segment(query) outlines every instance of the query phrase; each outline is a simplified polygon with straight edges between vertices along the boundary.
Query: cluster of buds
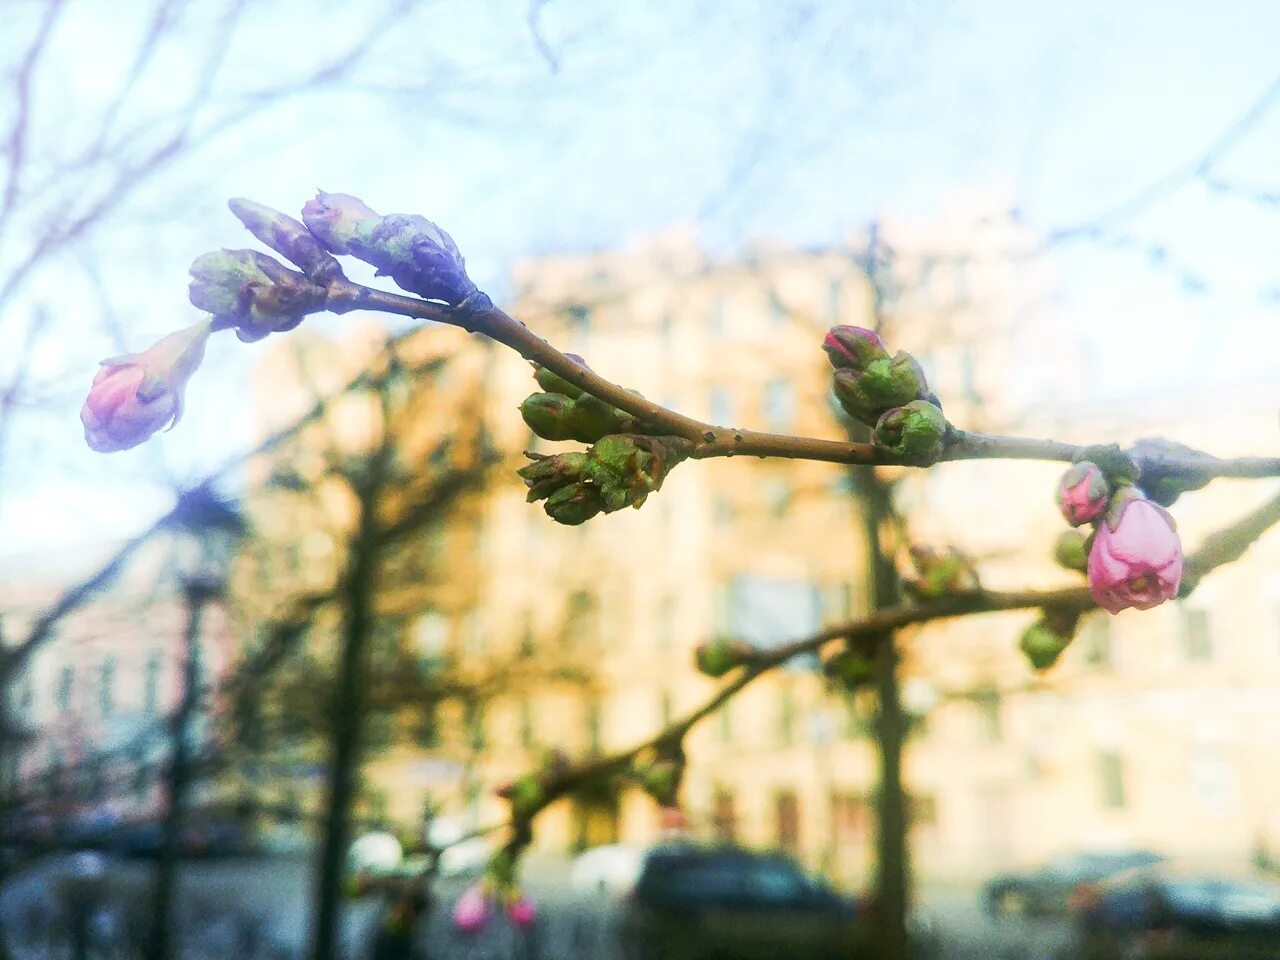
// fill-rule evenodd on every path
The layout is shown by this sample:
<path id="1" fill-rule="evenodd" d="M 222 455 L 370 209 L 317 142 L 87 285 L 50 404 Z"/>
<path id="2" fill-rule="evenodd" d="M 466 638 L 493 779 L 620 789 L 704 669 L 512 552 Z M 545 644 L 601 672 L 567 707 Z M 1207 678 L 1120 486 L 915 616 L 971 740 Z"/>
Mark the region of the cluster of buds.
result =
<path id="1" fill-rule="evenodd" d="M 303 206 L 302 216 L 307 229 L 330 253 L 354 256 L 374 266 L 379 276 L 390 276 L 402 289 L 428 299 L 440 300 L 456 307 L 482 296 L 465 271 L 465 262 L 454 240 L 437 225 L 418 215 L 380 215 L 358 198 L 348 195 L 322 192 Z"/>
<path id="2" fill-rule="evenodd" d="M 485 929 L 496 912 L 495 905 L 501 902 L 509 919 L 517 928 L 526 929 L 533 925 L 537 917 L 536 903 L 515 885 L 497 890 L 492 882 L 486 881 L 469 887 L 456 900 L 451 911 L 451 918 L 456 929 L 466 934 L 477 934 Z"/>
<path id="3" fill-rule="evenodd" d="M 1060 540 L 1054 553 L 1062 565 L 1081 570 L 1081 554 L 1088 556 L 1082 566 L 1088 577 L 1091 594 L 1099 606 L 1114 614 L 1131 607 L 1145 610 L 1177 596 L 1183 570 L 1183 552 L 1175 521 L 1165 508 L 1135 484 L 1140 472 L 1132 460 L 1114 445 L 1085 449 L 1080 460 L 1068 470 L 1058 485 L 1057 498 L 1062 514 L 1074 526 L 1092 522 L 1093 533 L 1082 539 Z"/>
<path id="4" fill-rule="evenodd" d="M 608 435 L 639 432 L 640 425 L 636 418 L 569 383 L 546 368 L 535 367 L 535 378 L 545 391 L 533 393 L 521 403 L 519 410 L 527 425 L 540 437 L 554 441 L 573 440 L 585 443 L 593 443 Z M 580 357 L 569 353 L 568 358 L 586 368 L 586 362 Z"/>
<path id="5" fill-rule="evenodd" d="M 508 801 L 511 807 L 513 819 L 523 822 L 528 821 L 558 796 L 564 773 L 571 767 L 570 759 L 560 750 L 549 750 L 542 757 L 537 770 L 522 775 L 511 782 L 498 786 L 495 790 L 496 795 Z"/>
<path id="6" fill-rule="evenodd" d="M 548 456 L 530 455 L 534 461 L 517 471 L 529 490 L 527 497 L 528 502 L 544 501 L 544 510 L 553 520 L 568 525 L 580 524 L 601 512 L 610 513 L 628 507 L 639 508 L 650 494 L 659 490 L 671 469 L 688 456 L 689 444 L 680 438 L 637 434 L 615 434 L 602 437 L 589 450 Z"/>
<path id="7" fill-rule="evenodd" d="M 719 637 L 709 642 L 699 644 L 695 650 L 695 665 L 700 672 L 711 678 L 719 678 L 750 661 L 755 653 L 755 648 L 745 641 Z"/>
<path id="8" fill-rule="evenodd" d="M 904 463 L 925 466 L 936 463 L 944 451 L 948 425 L 937 398 L 930 390 L 922 368 L 913 356 L 901 351 L 891 357 L 880 337 L 872 331 L 853 326 L 841 325 L 829 329 L 823 347 L 834 369 L 833 384 L 835 395 L 843 409 L 853 418 L 872 428 L 875 446 Z"/>
<path id="9" fill-rule="evenodd" d="M 952 548 L 941 551 L 926 545 L 915 545 L 910 548 L 908 553 L 916 575 L 903 581 L 903 587 L 917 599 L 930 600 L 956 594 L 973 592 L 980 588 L 976 566 L 971 558 Z"/>
<path id="10" fill-rule="evenodd" d="M 190 269 L 189 299 L 194 306 L 215 315 L 222 324 L 235 327 L 238 337 L 247 343 L 259 340 L 271 333 L 291 330 L 300 324 L 305 316 L 324 308 L 326 289 L 303 274 L 286 267 L 268 255 L 254 250 L 221 250 L 204 254 L 195 260 Z"/>
<path id="11" fill-rule="evenodd" d="M 1047 670 L 1055 664 L 1074 637 L 1081 614 L 1080 609 L 1061 607 L 1047 607 L 1042 610 L 1040 618 L 1024 630 L 1020 638 L 1019 647 L 1033 668 L 1039 671 Z"/>

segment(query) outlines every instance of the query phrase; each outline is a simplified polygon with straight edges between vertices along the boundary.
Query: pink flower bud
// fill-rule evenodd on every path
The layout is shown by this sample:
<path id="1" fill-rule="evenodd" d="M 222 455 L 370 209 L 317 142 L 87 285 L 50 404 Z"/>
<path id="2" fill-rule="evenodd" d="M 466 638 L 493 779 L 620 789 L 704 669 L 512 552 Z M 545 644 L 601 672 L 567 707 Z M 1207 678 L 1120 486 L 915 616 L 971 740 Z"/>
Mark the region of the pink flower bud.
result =
<path id="1" fill-rule="evenodd" d="M 188 328 L 167 335 L 144 352 L 113 357 L 103 361 L 81 411 L 87 445 L 99 452 L 115 452 L 137 446 L 163 427 L 177 423 L 182 416 L 183 390 L 202 360 L 212 321 L 207 319 Z"/>
<path id="2" fill-rule="evenodd" d="M 315 198 L 306 202 L 302 210 L 302 219 L 309 231 L 331 252 L 337 254 L 351 254 L 350 243 L 362 228 L 368 230 L 381 221 L 381 216 L 358 198 L 350 195 L 320 191 Z"/>
<path id="3" fill-rule="evenodd" d="M 537 912 L 535 903 L 525 894 L 520 894 L 513 899 L 509 900 L 507 907 L 508 916 L 515 925 L 522 928 L 526 928 L 533 924 L 536 918 Z"/>
<path id="4" fill-rule="evenodd" d="M 1063 515 L 1072 526 L 1078 526 L 1094 519 L 1106 509 L 1110 490 L 1105 475 L 1097 465 L 1087 460 L 1074 465 L 1063 475 L 1058 488 L 1058 502 Z"/>
<path id="5" fill-rule="evenodd" d="M 457 930 L 468 933 L 477 933 L 486 926 L 491 915 L 490 899 L 479 885 L 471 887 L 461 894 L 452 909 L 452 919 Z"/>
<path id="6" fill-rule="evenodd" d="M 1176 597 L 1183 570 L 1183 551 L 1174 521 L 1166 510 L 1146 498 L 1133 487 L 1126 487 L 1117 494 L 1103 521 L 1099 524 L 1089 556 L 1087 572 L 1091 594 L 1099 605 L 1113 614 L 1130 607 L 1145 610 Z"/>

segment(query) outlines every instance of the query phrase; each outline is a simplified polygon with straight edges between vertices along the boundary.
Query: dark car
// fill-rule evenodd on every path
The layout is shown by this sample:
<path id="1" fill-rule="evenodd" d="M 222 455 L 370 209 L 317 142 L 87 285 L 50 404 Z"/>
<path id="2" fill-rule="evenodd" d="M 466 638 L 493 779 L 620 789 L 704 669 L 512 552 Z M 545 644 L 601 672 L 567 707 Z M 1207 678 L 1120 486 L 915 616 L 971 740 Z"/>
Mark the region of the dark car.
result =
<path id="1" fill-rule="evenodd" d="M 1262 878 L 1221 876 L 1164 868 L 1132 871 L 1099 886 L 1078 910 L 1081 960 L 1113 960 L 1117 958 L 1149 960 L 1273 960 L 1280 955 L 1280 885 Z"/>
<path id="2" fill-rule="evenodd" d="M 1133 868 L 1152 866 L 1163 862 L 1163 856 L 1148 850 L 1084 851 L 1061 856 L 1040 867 L 1025 871 L 999 874 L 988 881 L 985 888 L 985 900 L 990 912 L 1008 915 L 1057 913 L 1067 911 L 1073 896 L 1083 895 L 1090 886 Z"/>
<path id="3" fill-rule="evenodd" d="M 618 918 L 626 960 L 778 960 L 783 957 L 802 957 L 806 960 L 858 956 L 856 944 L 865 942 L 869 917 L 855 902 L 805 874 L 786 857 L 750 852 L 736 847 L 707 847 L 675 845 L 654 848 L 647 854 L 638 879 Z"/>

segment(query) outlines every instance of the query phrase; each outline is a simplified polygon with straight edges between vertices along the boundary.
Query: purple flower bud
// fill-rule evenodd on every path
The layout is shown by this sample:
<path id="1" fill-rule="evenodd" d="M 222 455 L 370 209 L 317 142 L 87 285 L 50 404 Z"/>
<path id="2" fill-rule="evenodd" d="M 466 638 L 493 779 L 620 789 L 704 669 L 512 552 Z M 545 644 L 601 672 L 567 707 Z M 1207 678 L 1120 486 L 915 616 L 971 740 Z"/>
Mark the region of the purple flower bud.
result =
<path id="1" fill-rule="evenodd" d="M 321 191 L 311 200 L 307 201 L 302 210 L 303 222 L 314 237 L 333 253 L 341 255 L 354 253 L 349 245 L 359 232 L 369 233 L 382 217 L 356 197 L 344 194 L 328 193 Z"/>
<path id="2" fill-rule="evenodd" d="M 1093 520 L 1106 509 L 1110 491 L 1109 485 L 1101 468 L 1089 461 L 1081 461 L 1065 472 L 1058 486 L 1058 502 L 1063 515 L 1073 527 Z"/>
<path id="3" fill-rule="evenodd" d="M 244 341 L 258 340 L 270 333 L 294 329 L 306 315 L 324 309 L 327 290 L 302 274 L 287 268 L 272 257 L 255 250 L 222 250 L 204 254 L 195 260 L 190 269 L 189 300 L 198 308 L 230 321 L 237 327 L 237 335 Z"/>
<path id="4" fill-rule="evenodd" d="M 343 275 L 338 262 L 304 224 L 281 212 L 251 200 L 236 198 L 229 201 L 229 208 L 254 236 L 298 266 L 309 278 L 324 284 Z"/>
<path id="5" fill-rule="evenodd" d="M 840 369 L 864 370 L 871 361 L 879 359 L 888 359 L 889 355 L 880 337 L 873 331 L 850 325 L 837 325 L 828 331 L 823 342 L 823 347 L 833 367 Z"/>

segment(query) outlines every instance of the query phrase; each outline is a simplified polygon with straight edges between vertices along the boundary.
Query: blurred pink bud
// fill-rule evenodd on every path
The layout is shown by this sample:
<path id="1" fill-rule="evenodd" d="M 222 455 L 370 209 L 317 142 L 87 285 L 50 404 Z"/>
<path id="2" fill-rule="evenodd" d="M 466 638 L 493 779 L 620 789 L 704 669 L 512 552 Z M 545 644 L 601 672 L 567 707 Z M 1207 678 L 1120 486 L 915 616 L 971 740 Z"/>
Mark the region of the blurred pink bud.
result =
<path id="1" fill-rule="evenodd" d="M 1087 460 L 1074 465 L 1063 475 L 1058 488 L 1058 502 L 1063 515 L 1072 526 L 1078 526 L 1094 519 L 1106 509 L 1110 491 L 1106 477 L 1097 465 Z"/>
<path id="2" fill-rule="evenodd" d="M 182 416 L 183 395 L 187 382 L 202 360 L 213 320 L 209 318 L 192 326 L 167 335 L 144 352 L 113 357 L 103 361 L 80 412 L 87 444 L 97 452 L 114 452 L 135 447 L 167 425 L 176 424 Z"/>
<path id="3" fill-rule="evenodd" d="M 532 925 L 536 918 L 537 912 L 535 904 L 528 896 L 522 894 L 508 902 L 508 915 L 513 923 L 522 928 Z"/>
<path id="4" fill-rule="evenodd" d="M 491 915 L 490 899 L 479 885 L 468 889 L 459 896 L 452 909 L 452 917 L 455 927 L 462 932 L 471 933 L 479 932 L 486 926 Z"/>
<path id="5" fill-rule="evenodd" d="M 1114 615 L 1131 606 L 1144 611 L 1176 596 L 1183 572 L 1183 552 L 1176 526 L 1169 513 L 1130 486 L 1119 492 L 1097 530 L 1089 557 L 1087 570 L 1091 594 L 1099 605 Z"/>

